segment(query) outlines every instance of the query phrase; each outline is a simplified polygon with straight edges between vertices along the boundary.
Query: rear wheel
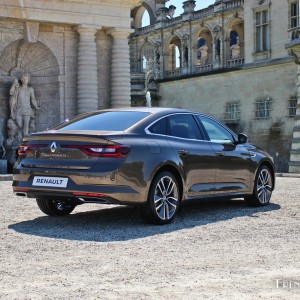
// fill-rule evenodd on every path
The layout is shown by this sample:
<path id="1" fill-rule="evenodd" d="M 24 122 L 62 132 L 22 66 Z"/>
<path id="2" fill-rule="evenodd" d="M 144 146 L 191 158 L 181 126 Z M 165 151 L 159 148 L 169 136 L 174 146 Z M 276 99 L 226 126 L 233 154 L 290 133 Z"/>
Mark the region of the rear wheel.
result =
<path id="1" fill-rule="evenodd" d="M 263 206 L 267 205 L 270 201 L 272 194 L 272 193 L 274 186 L 272 173 L 268 167 L 266 166 L 262 166 L 258 171 L 256 177 L 254 185 L 253 194 L 250 196 L 245 197 L 245 200 L 248 205 L 253 206 Z"/>
<path id="2" fill-rule="evenodd" d="M 36 199 L 38 206 L 42 212 L 50 216 L 64 216 L 70 214 L 74 209 L 76 205 L 66 201 L 60 200 L 53 200 L 41 198 Z"/>
<path id="3" fill-rule="evenodd" d="M 141 215 L 144 220 L 149 223 L 156 224 L 166 224 L 171 222 L 174 218 L 178 210 L 180 202 L 180 191 L 178 183 L 176 179 L 172 173 L 168 172 L 162 172 L 156 176 L 151 185 L 148 197 L 148 200 L 146 204 L 138 207 Z"/>

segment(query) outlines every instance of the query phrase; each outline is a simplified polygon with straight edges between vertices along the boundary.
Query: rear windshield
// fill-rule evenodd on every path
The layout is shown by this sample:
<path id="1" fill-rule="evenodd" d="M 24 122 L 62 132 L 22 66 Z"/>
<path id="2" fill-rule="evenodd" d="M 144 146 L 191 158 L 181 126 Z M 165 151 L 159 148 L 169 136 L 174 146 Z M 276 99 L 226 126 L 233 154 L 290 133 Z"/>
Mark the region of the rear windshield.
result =
<path id="1" fill-rule="evenodd" d="M 78 116 L 68 121 L 58 125 L 52 128 L 58 130 L 83 130 L 106 131 L 124 131 L 150 114 L 149 112 L 123 111 L 105 111 L 91 114 Z"/>

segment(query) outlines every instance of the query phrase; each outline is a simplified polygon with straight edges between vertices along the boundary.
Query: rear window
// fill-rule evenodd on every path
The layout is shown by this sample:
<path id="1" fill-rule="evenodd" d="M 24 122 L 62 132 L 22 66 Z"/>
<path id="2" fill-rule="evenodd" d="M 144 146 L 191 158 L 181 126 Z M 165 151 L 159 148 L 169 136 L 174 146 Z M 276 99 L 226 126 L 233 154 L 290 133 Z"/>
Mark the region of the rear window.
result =
<path id="1" fill-rule="evenodd" d="M 166 135 L 166 118 L 164 118 L 158 121 L 149 128 L 149 132 L 154 133 L 152 134 L 157 134 Z"/>
<path id="2" fill-rule="evenodd" d="M 61 130 L 77 130 L 112 131 L 123 131 L 127 129 L 146 117 L 151 113 L 147 112 L 124 111 L 106 111 L 102 112 L 99 112 L 92 114 L 78 116 L 62 124 L 57 125 L 52 129 Z"/>

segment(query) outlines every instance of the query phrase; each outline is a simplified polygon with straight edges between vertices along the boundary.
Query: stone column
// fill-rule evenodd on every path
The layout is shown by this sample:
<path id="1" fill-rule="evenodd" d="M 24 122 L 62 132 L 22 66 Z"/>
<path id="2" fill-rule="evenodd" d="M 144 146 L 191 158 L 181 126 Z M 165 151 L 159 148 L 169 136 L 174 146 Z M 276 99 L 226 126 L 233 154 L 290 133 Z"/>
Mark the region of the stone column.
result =
<path id="1" fill-rule="evenodd" d="M 96 28 L 87 27 L 80 25 L 82 26 L 78 26 L 77 30 L 80 36 L 79 38 L 78 55 L 78 71 L 77 84 L 78 82 L 77 91 L 77 112 L 78 114 L 99 109 L 98 108 L 98 93 L 97 70 L 97 63 L 96 46 L 95 35 L 97 32 Z"/>
<path id="2" fill-rule="evenodd" d="M 111 108 L 123 107 L 127 107 L 131 106 L 131 94 L 130 71 L 130 65 L 129 48 L 128 37 L 131 32 L 134 32 L 127 29 L 110 29 L 107 33 L 113 37 L 112 55 L 111 78 Z"/>
<path id="3" fill-rule="evenodd" d="M 188 73 L 189 67 L 190 53 L 190 49 L 189 45 L 190 43 L 189 39 L 189 35 L 185 34 L 182 36 L 181 43 L 181 54 L 182 52 L 181 58 L 182 64 L 181 62 L 182 68 L 182 74 L 187 75 Z"/>

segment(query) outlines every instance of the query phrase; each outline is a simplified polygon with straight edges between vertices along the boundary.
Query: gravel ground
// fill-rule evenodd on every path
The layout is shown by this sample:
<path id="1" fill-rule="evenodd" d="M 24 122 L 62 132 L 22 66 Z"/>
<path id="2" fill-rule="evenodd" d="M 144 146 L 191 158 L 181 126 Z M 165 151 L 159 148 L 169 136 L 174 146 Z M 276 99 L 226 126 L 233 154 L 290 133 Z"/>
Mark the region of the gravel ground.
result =
<path id="1" fill-rule="evenodd" d="M 39 210 L 34 200 L 14 196 L 11 187 L 11 181 L 0 181 L 0 238 L 0 299 L 175 299 L 300 299 L 300 249 L 299 245 L 300 211 L 300 178 L 277 178 L 277 186 L 270 205 L 263 208 L 247 208 L 242 200 L 220 201 L 204 201 L 184 205 L 179 215 L 172 224 L 164 226 L 152 226 L 144 224 L 134 208 L 122 206 L 84 205 L 76 208 L 70 216 L 59 218 L 46 217 Z"/>

